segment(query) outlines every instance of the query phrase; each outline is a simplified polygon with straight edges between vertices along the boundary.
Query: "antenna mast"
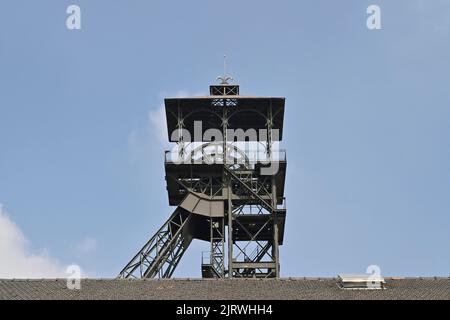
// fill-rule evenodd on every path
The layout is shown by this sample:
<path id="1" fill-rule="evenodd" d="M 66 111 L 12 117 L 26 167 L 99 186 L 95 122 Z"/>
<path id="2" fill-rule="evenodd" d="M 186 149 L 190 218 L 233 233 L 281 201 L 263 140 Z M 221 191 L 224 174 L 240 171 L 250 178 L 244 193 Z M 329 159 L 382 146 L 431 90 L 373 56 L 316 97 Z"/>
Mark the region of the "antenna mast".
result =
<path id="1" fill-rule="evenodd" d="M 217 77 L 217 80 L 221 82 L 219 83 L 222 85 L 228 85 L 229 83 L 228 81 L 234 80 L 232 79 L 234 78 L 228 75 L 227 76 L 226 69 L 226 54 L 224 54 L 223 73 L 223 75 Z"/>

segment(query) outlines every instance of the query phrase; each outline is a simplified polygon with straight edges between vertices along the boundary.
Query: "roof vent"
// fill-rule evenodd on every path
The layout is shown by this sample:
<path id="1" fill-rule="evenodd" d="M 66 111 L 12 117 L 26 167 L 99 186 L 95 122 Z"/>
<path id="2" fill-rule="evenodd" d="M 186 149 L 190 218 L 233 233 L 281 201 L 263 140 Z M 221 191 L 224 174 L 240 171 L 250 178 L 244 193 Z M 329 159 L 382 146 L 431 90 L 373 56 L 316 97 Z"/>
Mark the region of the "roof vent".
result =
<path id="1" fill-rule="evenodd" d="M 380 275 L 372 274 L 364 274 L 362 275 L 338 275 L 338 282 L 339 286 L 343 289 L 364 289 L 368 290 L 373 289 L 385 289 L 385 282 L 384 278 Z"/>

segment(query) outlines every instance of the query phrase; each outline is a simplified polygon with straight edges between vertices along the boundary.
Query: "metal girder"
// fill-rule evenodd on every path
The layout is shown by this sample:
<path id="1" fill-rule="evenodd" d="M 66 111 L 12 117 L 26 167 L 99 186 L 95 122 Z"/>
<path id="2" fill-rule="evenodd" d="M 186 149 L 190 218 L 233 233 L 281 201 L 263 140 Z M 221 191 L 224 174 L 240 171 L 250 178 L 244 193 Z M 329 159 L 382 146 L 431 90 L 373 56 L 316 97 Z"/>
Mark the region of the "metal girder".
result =
<path id="1" fill-rule="evenodd" d="M 157 232 L 143 247 L 133 258 L 120 273 L 118 278 L 152 278 L 157 276 L 161 278 L 166 278 L 171 277 L 180 260 L 192 240 L 183 234 L 184 229 L 192 218 L 190 213 L 181 208 L 177 208 L 171 216 Z"/>
<path id="2" fill-rule="evenodd" d="M 211 251 L 210 262 L 211 266 L 218 278 L 223 278 L 225 275 L 224 244 L 225 243 L 224 222 L 224 218 L 210 218 L 211 238 Z"/>
<path id="3" fill-rule="evenodd" d="M 224 172 L 229 178 L 232 188 L 232 192 L 241 199 L 241 205 L 234 205 L 231 200 L 232 210 L 232 226 L 231 239 L 233 246 L 238 251 L 232 257 L 229 274 L 233 277 L 262 277 L 262 278 L 278 276 L 278 237 L 274 236 L 275 228 L 274 226 L 277 212 L 276 205 L 276 196 L 273 181 L 269 178 L 257 175 L 253 170 L 242 170 L 225 167 Z M 256 208 L 257 212 L 249 215 L 245 207 Z M 246 223 L 240 219 L 246 217 Z M 257 216 L 262 219 L 256 219 Z"/>
<path id="4" fill-rule="evenodd" d="M 265 208 L 271 212 L 275 210 L 274 209 L 271 204 L 270 204 L 264 199 L 261 196 L 257 191 L 258 189 L 255 190 L 254 187 L 245 182 L 245 180 L 240 178 L 239 176 L 226 166 L 224 166 L 224 169 L 227 174 L 231 177 L 231 182 L 236 182 L 246 190 L 250 196 L 260 201 L 260 204 L 265 207 Z"/>

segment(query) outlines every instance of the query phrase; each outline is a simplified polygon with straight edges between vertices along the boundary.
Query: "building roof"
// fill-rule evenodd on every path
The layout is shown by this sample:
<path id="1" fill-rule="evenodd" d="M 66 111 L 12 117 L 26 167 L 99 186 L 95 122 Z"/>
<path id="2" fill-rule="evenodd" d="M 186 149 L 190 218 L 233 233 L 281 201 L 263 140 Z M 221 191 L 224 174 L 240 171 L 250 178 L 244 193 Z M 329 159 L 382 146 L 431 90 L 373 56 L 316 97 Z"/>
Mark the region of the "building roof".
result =
<path id="1" fill-rule="evenodd" d="M 44 280 L 0 280 L 0 300 L 11 299 L 43 299 L 48 300 L 59 299 L 79 299 L 83 300 L 108 299 L 120 300 L 125 299 L 186 300 L 192 299 L 199 300 L 265 300 L 282 300 L 325 299 L 329 300 L 340 299 L 344 300 L 353 299 L 379 299 L 398 300 L 421 299 L 429 300 L 440 299 L 450 300 L 450 278 L 385 278 L 386 282 L 385 289 L 373 290 L 361 290 L 343 289 L 339 287 L 337 278 L 296 278 L 274 279 L 227 279 L 223 280 L 211 279 L 155 279 L 141 280 L 107 279 L 82 279 L 80 290 L 68 290 L 66 279 Z"/>

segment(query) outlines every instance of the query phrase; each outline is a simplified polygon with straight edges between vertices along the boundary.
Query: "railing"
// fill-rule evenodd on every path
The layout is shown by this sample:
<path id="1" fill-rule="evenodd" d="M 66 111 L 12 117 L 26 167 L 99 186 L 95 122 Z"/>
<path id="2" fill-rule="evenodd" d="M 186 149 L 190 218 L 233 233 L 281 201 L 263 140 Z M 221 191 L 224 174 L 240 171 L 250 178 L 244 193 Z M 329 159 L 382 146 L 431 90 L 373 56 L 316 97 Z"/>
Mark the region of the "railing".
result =
<path id="1" fill-rule="evenodd" d="M 229 154 L 225 162 L 225 164 L 246 164 L 252 166 L 256 164 L 269 164 L 275 162 L 286 162 L 286 150 L 282 149 L 274 150 L 269 156 L 267 153 L 260 150 L 248 150 L 244 153 L 236 154 Z M 202 152 L 201 150 L 194 152 L 189 152 L 182 154 L 176 150 L 167 150 L 165 153 L 165 163 L 176 164 L 224 164 L 223 152 L 216 153 L 212 152 Z"/>

